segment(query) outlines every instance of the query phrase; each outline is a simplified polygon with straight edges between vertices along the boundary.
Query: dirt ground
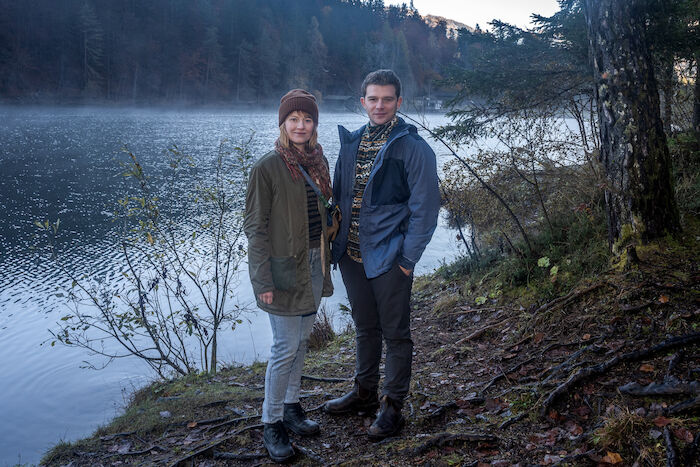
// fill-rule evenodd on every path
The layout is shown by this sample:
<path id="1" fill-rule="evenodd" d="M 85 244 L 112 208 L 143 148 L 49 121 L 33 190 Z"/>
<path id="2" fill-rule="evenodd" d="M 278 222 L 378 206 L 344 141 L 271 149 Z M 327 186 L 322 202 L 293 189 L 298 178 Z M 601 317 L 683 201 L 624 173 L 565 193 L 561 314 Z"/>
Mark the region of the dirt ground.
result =
<path id="1" fill-rule="evenodd" d="M 302 404 L 322 428 L 320 436 L 309 438 L 291 437 L 297 453 L 291 465 L 418 465 L 443 466 L 579 465 L 700 466 L 700 296 L 696 246 L 679 253 L 663 247 L 639 252 L 640 265 L 622 273 L 613 269 L 583 283 L 555 299 L 524 303 L 506 294 L 476 306 L 475 291 L 465 288 L 463 280 L 444 281 L 436 277 L 418 279 L 414 288 L 412 324 L 414 347 L 412 387 L 404 409 L 408 422 L 399 436 L 374 443 L 365 436 L 373 415 L 329 416 L 320 409 L 324 401 L 350 389 L 354 365 L 354 341 L 351 334 L 341 335 L 324 349 L 310 353 L 306 362 Z M 263 396 L 264 365 L 226 370 L 197 383 L 227 388 L 199 401 L 191 386 L 164 385 L 136 397 L 150 400 L 152 410 L 175 409 L 187 392 L 193 411 L 164 425 L 140 426 L 136 420 L 103 428 L 89 440 L 57 448 L 43 460 L 50 465 L 90 466 L 145 465 L 213 466 L 228 465 L 273 465 L 263 449 L 261 424 L 257 415 Z"/>

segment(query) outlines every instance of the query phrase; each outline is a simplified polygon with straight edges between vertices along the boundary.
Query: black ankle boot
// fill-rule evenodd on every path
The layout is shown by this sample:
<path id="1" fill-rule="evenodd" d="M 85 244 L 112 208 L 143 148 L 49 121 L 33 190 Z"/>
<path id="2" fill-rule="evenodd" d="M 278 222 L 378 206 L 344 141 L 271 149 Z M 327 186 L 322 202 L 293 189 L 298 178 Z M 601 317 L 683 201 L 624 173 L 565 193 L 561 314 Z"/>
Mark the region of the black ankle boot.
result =
<path id="1" fill-rule="evenodd" d="M 355 385 L 352 391 L 338 398 L 326 402 L 323 409 L 330 414 L 344 414 L 355 411 L 357 412 L 372 413 L 376 411 L 379 406 L 379 403 L 376 388 L 372 390 L 368 390 L 362 387 L 355 380 Z"/>
<path id="2" fill-rule="evenodd" d="M 284 404 L 284 417 L 283 422 L 285 427 L 300 436 L 310 436 L 318 434 L 321 431 L 318 423 L 307 418 L 301 404 L 297 402 L 292 404 Z"/>
<path id="3" fill-rule="evenodd" d="M 276 462 L 282 463 L 294 456 L 294 450 L 289 440 L 286 430 L 282 421 L 280 421 L 270 424 L 264 423 L 263 442 L 271 459 Z"/>
<path id="4" fill-rule="evenodd" d="M 401 413 L 401 403 L 390 398 L 385 395 L 381 397 L 380 406 L 380 410 L 377 417 L 368 430 L 368 436 L 373 440 L 379 440 L 387 437 L 396 435 L 401 430 L 405 424 L 405 419 Z"/>

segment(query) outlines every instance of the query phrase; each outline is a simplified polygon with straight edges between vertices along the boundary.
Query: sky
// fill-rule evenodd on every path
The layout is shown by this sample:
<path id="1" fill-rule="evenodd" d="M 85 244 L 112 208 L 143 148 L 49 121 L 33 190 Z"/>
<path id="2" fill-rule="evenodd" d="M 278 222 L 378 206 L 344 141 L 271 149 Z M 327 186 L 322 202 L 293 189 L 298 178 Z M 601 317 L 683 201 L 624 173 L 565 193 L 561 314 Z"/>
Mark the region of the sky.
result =
<path id="1" fill-rule="evenodd" d="M 482 29 L 490 29 L 487 23 L 496 19 L 524 28 L 530 27 L 530 14 L 535 13 L 545 16 L 550 16 L 559 9 L 557 0 L 414 0 L 414 6 L 422 16 L 429 14 L 443 17 L 457 21 L 473 27 L 478 23 Z M 384 5 L 399 5 L 403 3 L 410 4 L 410 0 L 385 0 Z"/>

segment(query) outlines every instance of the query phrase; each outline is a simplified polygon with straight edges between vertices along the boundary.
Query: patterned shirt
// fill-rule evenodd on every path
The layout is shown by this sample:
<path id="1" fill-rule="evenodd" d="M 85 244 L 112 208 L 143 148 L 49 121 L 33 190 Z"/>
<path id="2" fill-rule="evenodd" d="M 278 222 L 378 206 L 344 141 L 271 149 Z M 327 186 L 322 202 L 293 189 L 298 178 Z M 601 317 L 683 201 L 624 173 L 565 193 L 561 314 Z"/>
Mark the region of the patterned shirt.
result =
<path id="1" fill-rule="evenodd" d="M 349 234 L 347 245 L 347 253 L 350 258 L 357 262 L 362 262 L 359 244 L 359 215 L 364 192 L 377 155 L 380 150 L 387 141 L 390 134 L 398 122 L 396 115 L 392 120 L 382 125 L 372 126 L 368 124 L 362 136 L 358 150 L 355 177 Z"/>

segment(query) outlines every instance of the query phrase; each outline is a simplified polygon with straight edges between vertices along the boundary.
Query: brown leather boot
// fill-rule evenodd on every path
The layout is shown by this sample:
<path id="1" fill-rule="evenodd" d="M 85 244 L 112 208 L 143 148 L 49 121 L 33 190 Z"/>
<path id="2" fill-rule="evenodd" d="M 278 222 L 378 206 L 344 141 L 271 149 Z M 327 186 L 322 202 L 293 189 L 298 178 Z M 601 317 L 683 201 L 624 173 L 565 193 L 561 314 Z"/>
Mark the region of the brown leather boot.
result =
<path id="1" fill-rule="evenodd" d="M 368 430 L 368 435 L 371 440 L 380 440 L 397 434 L 402 429 L 405 424 L 405 419 L 401 413 L 401 406 L 400 402 L 394 400 L 385 395 L 380 399 L 380 410 L 377 417 Z"/>
<path id="2" fill-rule="evenodd" d="M 357 412 L 372 413 L 376 411 L 379 406 L 378 396 L 376 388 L 373 390 L 364 389 L 356 380 L 353 390 L 339 398 L 330 400 L 325 403 L 324 409 L 327 413 L 335 415 L 340 414 L 346 414 L 352 412 Z"/>

